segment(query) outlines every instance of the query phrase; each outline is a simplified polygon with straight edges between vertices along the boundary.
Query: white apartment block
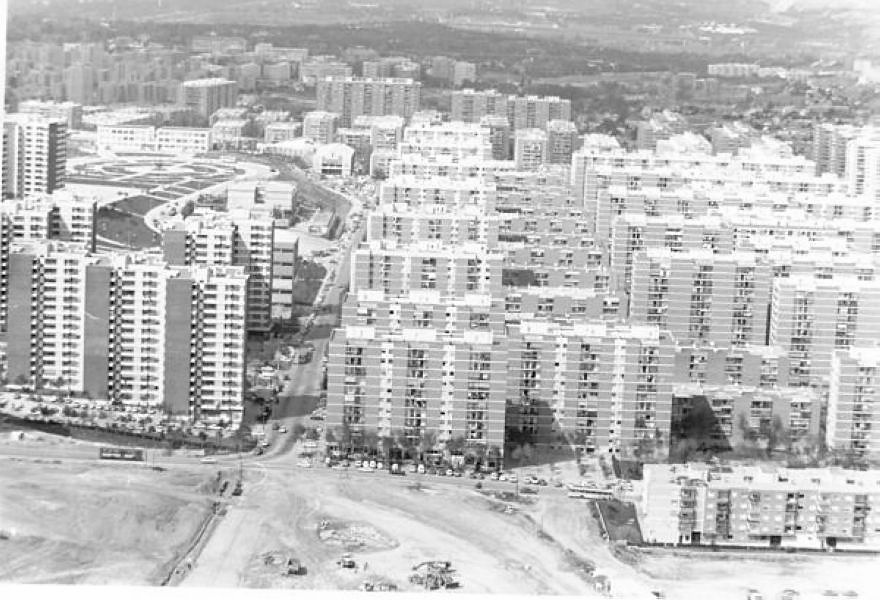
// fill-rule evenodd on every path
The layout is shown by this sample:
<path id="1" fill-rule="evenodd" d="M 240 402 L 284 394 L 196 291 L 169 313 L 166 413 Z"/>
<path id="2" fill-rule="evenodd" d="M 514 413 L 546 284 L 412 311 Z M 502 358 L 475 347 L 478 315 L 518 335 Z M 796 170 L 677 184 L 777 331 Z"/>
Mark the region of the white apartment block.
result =
<path id="1" fill-rule="evenodd" d="M 538 171 L 548 160 L 548 134 L 544 130 L 533 128 L 531 129 L 520 129 L 515 131 L 514 138 L 514 161 L 518 169 L 526 171 Z"/>
<path id="2" fill-rule="evenodd" d="M 384 115 L 397 115 L 408 119 L 419 109 L 421 84 L 409 78 L 391 78 L 327 77 L 317 81 L 316 93 L 318 110 L 337 112 L 340 116 L 340 126 L 350 127 L 356 117 L 363 115 L 379 116 Z"/>
<path id="3" fill-rule="evenodd" d="M 271 301 L 272 295 L 274 222 L 267 218 L 257 218 L 247 211 L 233 211 L 229 213 L 211 213 L 203 215 L 192 215 L 163 233 L 163 251 L 165 260 L 172 265 L 229 266 L 243 266 L 247 275 L 247 327 L 250 332 L 267 333 L 271 325 Z"/>
<path id="4" fill-rule="evenodd" d="M 238 86 L 236 82 L 221 78 L 207 78 L 182 82 L 180 89 L 180 103 L 188 108 L 206 120 L 220 108 L 231 107 L 235 106 L 238 98 Z"/>
<path id="5" fill-rule="evenodd" d="M 505 95 L 493 90 L 483 90 L 463 89 L 452 92 L 451 113 L 454 121 L 479 122 L 482 117 L 489 115 L 506 117 L 512 129 L 545 128 L 551 120 L 571 120 L 571 101 L 557 97 L 519 96 Z"/>
<path id="6" fill-rule="evenodd" d="M 272 143 L 294 139 L 299 136 L 302 129 L 302 124 L 297 122 L 281 121 L 266 124 L 264 130 L 264 141 L 271 144 Z"/>
<path id="7" fill-rule="evenodd" d="M 293 319 L 294 297 L 294 283 L 297 271 L 297 263 L 299 255 L 299 236 L 291 230 L 276 229 L 274 234 L 272 268 L 271 299 L 271 319 L 277 320 Z"/>
<path id="8" fill-rule="evenodd" d="M 366 240 L 392 240 L 400 244 L 407 244 L 422 241 L 434 240 L 451 245 L 469 242 L 481 243 L 491 247 L 497 243 L 497 219 L 486 215 L 485 209 L 478 205 L 460 205 L 428 204 L 413 208 L 405 204 L 387 204 L 383 203 L 366 216 Z"/>
<path id="9" fill-rule="evenodd" d="M 400 175 L 389 178 L 381 184 L 379 192 L 379 205 L 392 204 L 404 204 L 413 209 L 435 205 L 445 206 L 450 210 L 471 206 L 483 210 L 487 215 L 495 205 L 495 186 L 480 178 L 454 179 L 443 177 L 418 178 L 412 175 Z"/>
<path id="10" fill-rule="evenodd" d="M 24 197 L 29 195 L 50 193 L 63 187 L 66 174 L 68 129 L 66 121 L 54 119 L 46 119 L 34 114 L 10 113 L 4 116 L 2 181 L 5 197 Z"/>
<path id="11" fill-rule="evenodd" d="M 845 173 L 845 177 L 851 191 L 856 194 L 865 194 L 876 202 L 880 202 L 880 128 L 864 128 L 858 135 L 847 142 Z"/>
<path id="12" fill-rule="evenodd" d="M 550 164 L 559 164 L 570 165 L 573 153 L 577 149 L 579 141 L 577 127 L 573 122 L 561 120 L 553 120 L 548 123 L 546 128 L 547 136 L 547 162 Z"/>
<path id="13" fill-rule="evenodd" d="M 394 157 L 389 166 L 388 177 L 392 178 L 401 175 L 408 175 L 418 179 L 427 179 L 435 177 L 446 177 L 454 179 L 485 178 L 492 178 L 495 173 L 517 171 L 516 164 L 511 160 L 485 160 L 482 155 L 459 158 L 453 154 L 437 155 L 414 153 L 407 153 Z"/>
<path id="14" fill-rule="evenodd" d="M 226 211 L 232 213 L 238 211 L 249 212 L 252 219 L 270 219 L 274 220 L 276 228 L 289 228 L 296 210 L 297 194 L 297 185 L 291 182 L 270 180 L 259 181 L 253 180 L 231 181 L 226 187 Z"/>
<path id="15" fill-rule="evenodd" d="M 392 241 L 374 240 L 363 244 L 352 251 L 352 260 L 350 290 L 355 291 L 364 289 L 383 290 L 387 293 L 401 293 L 413 289 L 435 289 L 451 296 L 479 293 L 499 293 L 501 288 L 502 255 L 496 252 L 490 252 L 481 244 L 465 243 L 452 246 L 432 241 L 406 245 L 398 245 Z"/>
<path id="16" fill-rule="evenodd" d="M 490 332 L 480 330 L 449 333 L 433 328 L 409 328 L 396 332 L 366 325 L 351 325 L 334 331 L 329 345 L 328 394 L 326 426 L 330 431 L 346 426 L 354 435 L 373 429 L 383 438 L 398 434 L 417 442 L 428 431 L 436 432 L 440 443 L 460 436 L 471 446 L 479 445 L 500 456 L 503 451 L 506 401 L 504 383 L 506 376 L 504 357 Z"/>
<path id="17" fill-rule="evenodd" d="M 866 459 L 876 465 L 880 462 L 880 370 L 880 349 L 876 345 L 869 347 L 856 347 L 835 350 L 832 355 L 826 428 L 826 444 L 831 449 L 849 455 L 858 460 Z"/>
<path id="18" fill-rule="evenodd" d="M 880 303 L 880 282 L 860 280 L 856 275 L 825 274 L 821 276 L 801 275 L 775 279 L 772 296 L 769 343 L 781 347 L 788 355 L 790 363 L 789 381 L 791 385 L 823 386 L 829 383 L 832 356 L 835 350 L 858 346 L 873 345 L 880 335 L 880 311 L 875 310 Z"/>
<path id="19" fill-rule="evenodd" d="M 624 453 L 633 449 L 643 440 L 656 441 L 660 450 L 669 440 L 672 387 L 670 377 L 674 350 L 671 340 L 655 327 L 613 325 L 602 321 L 575 321 L 571 323 L 523 320 L 519 325 L 509 325 L 506 344 L 508 360 L 507 372 L 508 424 L 530 433 L 545 443 L 559 443 L 567 435 L 589 452 Z"/>
<path id="20" fill-rule="evenodd" d="M 442 159 L 450 156 L 453 161 L 463 161 L 469 159 L 479 159 L 488 160 L 492 158 L 492 147 L 488 129 L 477 124 L 454 121 L 440 124 L 424 123 L 412 124 L 405 129 L 399 151 L 401 155 L 417 154 L 430 158 Z"/>
<path id="21" fill-rule="evenodd" d="M 653 247 L 633 255 L 632 280 L 629 314 L 634 322 L 654 324 L 671 333 L 679 343 L 694 343 L 738 346 L 764 343 L 766 334 L 766 318 L 772 276 L 768 265 L 760 263 L 753 253 L 716 254 L 704 249 L 674 252 L 667 248 Z"/>
<path id="22" fill-rule="evenodd" d="M 0 203 L 0 330 L 5 331 L 7 314 L 9 253 L 11 243 L 18 241 L 40 241 L 52 239 L 79 243 L 90 249 L 94 248 L 95 203 L 93 199 L 80 198 L 65 190 L 58 190 L 50 195 L 34 195 L 21 200 L 12 200 Z"/>
<path id="23" fill-rule="evenodd" d="M 863 129 L 852 125 L 839 125 L 828 123 L 817 123 L 813 128 L 812 153 L 811 158 L 816 164 L 816 171 L 817 175 L 828 172 L 842 177 L 846 174 L 847 158 L 847 146 L 849 141 L 859 136 Z"/>
<path id="24" fill-rule="evenodd" d="M 9 275 L 9 376 L 35 384 L 39 382 L 129 404 L 156 407 L 171 415 L 186 415 L 197 422 L 238 424 L 242 418 L 247 275 L 242 267 L 169 268 L 157 256 L 130 254 L 109 256 L 90 253 L 82 245 L 60 242 L 16 244 L 11 249 Z"/>
<path id="25" fill-rule="evenodd" d="M 311 139 L 317 144 L 329 144 L 334 142 L 337 128 L 339 126 L 340 116 L 338 113 L 319 110 L 307 112 L 303 117 L 303 137 Z"/>
<path id="26" fill-rule="evenodd" d="M 863 472 L 829 468 L 813 469 L 790 469 L 753 466 L 715 467 L 703 464 L 690 463 L 683 465 L 650 464 L 644 466 L 644 492 L 639 507 L 639 523 L 645 540 L 654 543 L 697 545 L 728 545 L 756 547 L 855 550 L 880 550 L 880 514 L 875 509 L 880 503 L 880 474 L 876 471 Z"/>

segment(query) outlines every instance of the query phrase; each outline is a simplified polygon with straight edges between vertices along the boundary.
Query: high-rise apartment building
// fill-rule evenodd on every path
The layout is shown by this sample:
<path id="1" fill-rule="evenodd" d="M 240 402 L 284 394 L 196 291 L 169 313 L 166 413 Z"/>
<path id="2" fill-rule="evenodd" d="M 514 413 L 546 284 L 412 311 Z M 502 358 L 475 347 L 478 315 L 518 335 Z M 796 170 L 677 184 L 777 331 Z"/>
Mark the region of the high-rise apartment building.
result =
<path id="1" fill-rule="evenodd" d="M 576 149 L 579 141 L 577 128 L 573 122 L 561 120 L 553 120 L 548 123 L 546 128 L 547 136 L 547 162 L 550 164 L 559 164 L 570 165 L 573 153 Z"/>
<path id="2" fill-rule="evenodd" d="M 2 174 L 4 191 L 7 197 L 22 197 L 34 194 L 50 194 L 55 190 L 63 187 L 66 172 L 68 131 L 66 121 L 47 119 L 31 114 L 12 113 L 4 116 L 4 161 Z"/>
<path id="3" fill-rule="evenodd" d="M 434 160 L 441 160 L 448 157 L 454 162 L 470 159 L 490 160 L 492 156 L 492 147 L 489 129 L 474 123 L 466 123 L 453 121 L 439 124 L 425 123 L 411 124 L 405 129 L 399 149 L 400 155 L 419 154 Z"/>
<path id="4" fill-rule="evenodd" d="M 483 90 L 463 89 L 452 92 L 451 108 L 452 120 L 478 123 L 485 116 L 501 116 L 507 118 L 512 129 L 545 128 L 551 120 L 571 120 L 571 100 L 556 97 L 522 96 L 506 95 L 493 90 Z"/>
<path id="5" fill-rule="evenodd" d="M 193 111 L 205 120 L 209 119 L 218 109 L 235 106 L 238 98 L 238 87 L 237 82 L 222 78 L 208 78 L 185 81 L 181 84 L 180 103 Z"/>
<path id="6" fill-rule="evenodd" d="M 499 293 L 501 288 L 502 254 L 487 251 L 483 245 L 472 243 L 466 243 L 450 246 L 431 241 L 408 245 L 398 245 L 391 241 L 373 240 L 353 250 L 350 287 L 351 291 L 364 290 L 382 290 L 388 293 L 400 294 L 412 289 L 435 289 L 452 296 L 480 293 Z"/>
<path id="7" fill-rule="evenodd" d="M 340 114 L 340 126 L 349 128 L 356 117 L 363 115 L 379 116 L 386 115 L 397 115 L 408 119 L 419 109 L 421 84 L 409 78 L 391 78 L 379 79 L 348 77 L 327 77 L 317 82 L 317 109 Z"/>
<path id="8" fill-rule="evenodd" d="M 857 461 L 866 459 L 876 464 L 880 463 L 880 382 L 880 349 L 874 346 L 834 350 L 832 355 L 829 387 L 826 432 L 826 445 L 831 449 L 845 454 L 850 453 Z"/>
<path id="9" fill-rule="evenodd" d="M 827 386 L 834 351 L 851 347 L 873 345 L 880 337 L 880 313 L 874 308 L 880 305 L 880 281 L 864 281 L 855 275 L 798 275 L 774 280 L 770 321 L 769 344 L 781 347 L 788 355 L 790 364 L 789 385 Z"/>
<path id="10" fill-rule="evenodd" d="M 51 195 L 30 196 L 22 200 L 7 201 L 0 204 L 0 331 L 5 331 L 7 311 L 9 254 L 11 243 L 18 241 L 27 241 L 58 240 L 76 242 L 82 244 L 87 248 L 94 249 L 95 239 L 95 220 L 96 206 L 93 199 L 79 198 L 65 191 L 57 191 Z"/>
<path id="11" fill-rule="evenodd" d="M 528 129 L 517 129 L 514 135 L 514 161 L 518 169 L 526 171 L 538 171 L 548 160 L 548 134 L 543 130 L 535 128 Z"/>
<path id="12" fill-rule="evenodd" d="M 234 211 L 230 213 L 215 213 L 204 215 L 192 215 L 163 233 L 163 252 L 165 260 L 171 265 L 230 266 L 243 266 L 248 277 L 247 286 L 247 327 L 250 332 L 267 333 L 271 326 L 271 315 L 274 221 L 268 218 L 259 218 L 246 211 Z"/>
<path id="13" fill-rule="evenodd" d="M 671 333 L 679 343 L 690 343 L 740 346 L 750 344 L 764 344 L 766 337 L 766 321 L 772 275 L 768 266 L 759 262 L 753 253 L 715 254 L 709 250 L 697 249 L 673 253 L 669 248 L 652 247 L 634 254 L 632 284 L 629 315 L 636 322 L 655 324 Z"/>
<path id="14" fill-rule="evenodd" d="M 131 255 L 104 256 L 91 253 L 76 243 L 49 242 L 43 243 L 14 244 L 10 252 L 9 283 L 8 371 L 10 378 L 72 390 L 133 405 L 146 405 L 198 421 L 237 425 L 242 419 L 247 275 L 242 267 L 215 267 L 171 268 L 153 255 Z"/>

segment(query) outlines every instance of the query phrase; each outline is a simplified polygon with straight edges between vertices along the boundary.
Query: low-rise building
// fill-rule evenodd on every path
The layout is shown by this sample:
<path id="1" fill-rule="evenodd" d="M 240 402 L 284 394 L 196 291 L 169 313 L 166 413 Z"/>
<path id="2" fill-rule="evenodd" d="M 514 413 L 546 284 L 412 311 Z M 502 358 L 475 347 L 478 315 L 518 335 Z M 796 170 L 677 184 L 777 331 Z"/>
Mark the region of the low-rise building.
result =
<path id="1" fill-rule="evenodd" d="M 851 550 L 880 550 L 880 479 L 879 471 L 852 471 L 835 468 L 787 469 L 772 466 L 715 466 L 690 463 L 682 465 L 649 464 L 644 466 L 644 490 L 639 508 L 640 529 L 646 542 L 668 544 Z"/>

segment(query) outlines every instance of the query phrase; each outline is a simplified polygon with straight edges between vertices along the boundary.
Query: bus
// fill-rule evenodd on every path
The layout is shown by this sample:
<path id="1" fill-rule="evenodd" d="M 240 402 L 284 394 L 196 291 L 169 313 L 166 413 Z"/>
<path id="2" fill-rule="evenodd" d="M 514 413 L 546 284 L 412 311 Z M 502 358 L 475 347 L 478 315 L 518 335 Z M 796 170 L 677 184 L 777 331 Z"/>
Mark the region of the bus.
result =
<path id="1" fill-rule="evenodd" d="M 144 461 L 144 449 L 101 447 L 99 450 L 99 458 L 107 460 Z"/>

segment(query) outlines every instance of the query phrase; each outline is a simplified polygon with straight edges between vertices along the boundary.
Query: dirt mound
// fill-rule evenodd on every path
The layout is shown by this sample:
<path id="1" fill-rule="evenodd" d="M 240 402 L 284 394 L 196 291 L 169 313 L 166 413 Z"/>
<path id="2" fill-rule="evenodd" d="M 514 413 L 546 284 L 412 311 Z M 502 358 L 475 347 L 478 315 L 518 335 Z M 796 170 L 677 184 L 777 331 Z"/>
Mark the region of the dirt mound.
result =
<path id="1" fill-rule="evenodd" d="M 397 541 L 381 532 L 370 524 L 358 523 L 335 522 L 323 519 L 318 526 L 318 536 L 321 541 L 331 545 L 344 547 L 349 550 L 385 550 L 397 546 Z"/>

